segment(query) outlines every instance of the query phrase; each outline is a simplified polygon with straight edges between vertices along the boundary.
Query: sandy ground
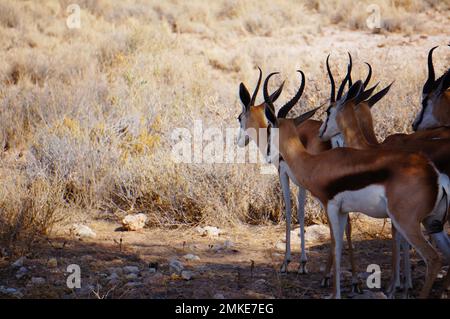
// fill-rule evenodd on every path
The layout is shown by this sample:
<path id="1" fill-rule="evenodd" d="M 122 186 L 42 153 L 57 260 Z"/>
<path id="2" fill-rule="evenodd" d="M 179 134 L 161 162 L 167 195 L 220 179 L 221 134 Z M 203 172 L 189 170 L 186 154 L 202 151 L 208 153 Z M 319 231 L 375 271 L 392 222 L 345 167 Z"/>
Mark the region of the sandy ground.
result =
<path id="1" fill-rule="evenodd" d="M 293 260 L 286 275 L 278 272 L 284 253 L 283 246 L 284 226 L 238 226 L 223 230 L 219 237 L 203 236 L 193 229 L 183 230 L 146 229 L 135 232 L 123 232 L 117 223 L 93 221 L 89 224 L 97 234 L 96 239 L 83 239 L 67 236 L 41 240 L 26 258 L 23 265 L 28 271 L 22 278 L 17 279 L 18 268 L 12 266 L 13 259 L 0 259 L 0 286 L 17 289 L 16 297 L 35 298 L 260 298 L 325 298 L 331 294 L 331 288 L 320 288 L 323 268 L 329 249 L 328 240 L 307 243 L 309 274 L 298 275 L 299 246 L 293 247 Z M 389 225 L 379 221 L 369 226 L 367 221 L 355 221 L 353 238 L 360 278 L 367 277 L 366 269 L 369 264 L 378 263 L 382 271 L 382 292 L 387 284 L 390 273 L 390 254 Z M 424 279 L 424 263 L 412 251 L 413 282 L 415 287 L 411 295 L 416 295 Z M 66 284 L 69 264 L 78 264 L 81 269 L 81 289 L 69 289 Z M 361 298 L 351 292 L 349 265 L 346 251 L 343 258 L 343 298 Z M 174 257 L 183 263 L 184 269 L 192 272 L 193 277 L 189 280 L 184 279 L 168 266 Z M 137 266 L 138 270 L 132 275 L 126 271 L 126 266 Z M 198 256 L 199 260 L 184 260 L 186 253 Z M 433 291 L 433 297 L 437 297 L 440 284 L 438 280 Z M 363 283 L 362 288 L 367 290 L 363 297 L 374 296 Z M 42 283 L 33 283 L 32 277 L 44 278 Z M 15 297 L 5 293 L 0 294 L 1 298 Z M 117 278 L 111 279 L 111 273 L 117 273 Z M 54 258 L 58 264 L 48 262 Z M 155 274 L 150 268 L 156 268 Z M 368 226 L 372 232 L 367 232 Z"/>

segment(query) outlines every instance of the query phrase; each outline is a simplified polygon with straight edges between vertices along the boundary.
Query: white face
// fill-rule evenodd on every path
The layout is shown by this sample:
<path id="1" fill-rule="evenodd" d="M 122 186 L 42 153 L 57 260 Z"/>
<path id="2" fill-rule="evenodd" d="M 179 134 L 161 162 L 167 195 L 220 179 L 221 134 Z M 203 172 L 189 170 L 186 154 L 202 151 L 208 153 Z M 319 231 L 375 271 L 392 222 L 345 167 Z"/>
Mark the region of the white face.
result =
<path id="1" fill-rule="evenodd" d="M 245 147 L 249 142 L 249 137 L 246 131 L 247 130 L 246 125 L 247 119 L 247 115 L 244 111 L 238 118 L 238 119 L 240 126 L 240 127 L 237 139 L 237 143 L 239 147 Z"/>
<path id="2" fill-rule="evenodd" d="M 428 129 L 433 128 L 439 126 L 439 123 L 435 118 L 433 114 L 433 101 L 432 97 L 428 96 L 422 96 L 422 108 L 416 117 L 413 123 L 413 127 L 415 131 Z"/>
<path id="3" fill-rule="evenodd" d="M 345 141 L 342 134 L 340 132 L 340 134 L 333 136 L 331 139 L 332 148 L 345 147 Z"/>
<path id="4" fill-rule="evenodd" d="M 327 118 L 322 124 L 319 131 L 320 136 L 319 134 L 321 140 L 326 141 L 330 140 L 331 138 L 340 133 L 337 123 L 336 119 L 337 113 L 337 109 L 338 105 L 334 105 L 334 106 L 330 108 L 327 112 Z"/>

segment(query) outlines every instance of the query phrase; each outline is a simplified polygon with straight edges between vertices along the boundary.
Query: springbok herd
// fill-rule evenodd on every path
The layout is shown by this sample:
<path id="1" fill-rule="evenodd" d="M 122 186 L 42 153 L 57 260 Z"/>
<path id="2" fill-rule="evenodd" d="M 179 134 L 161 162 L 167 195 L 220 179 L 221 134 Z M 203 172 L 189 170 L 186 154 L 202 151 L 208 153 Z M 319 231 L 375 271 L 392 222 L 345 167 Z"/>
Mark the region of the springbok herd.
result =
<path id="1" fill-rule="evenodd" d="M 352 270 L 352 289 L 359 289 L 352 249 L 349 212 L 359 212 L 374 218 L 390 218 L 392 222 L 392 276 L 386 293 L 392 298 L 398 287 L 407 293 L 412 284 L 409 258 L 410 244 L 426 262 L 426 277 L 419 298 L 427 298 L 443 263 L 450 263 L 450 239 L 444 228 L 446 222 L 450 222 L 448 211 L 450 199 L 450 69 L 436 80 L 432 57 L 435 47 L 428 52 L 428 77 L 422 89 L 422 109 L 412 124 L 413 134 L 391 134 L 382 143 L 377 140 L 374 130 L 371 108 L 389 92 L 392 84 L 373 95 L 377 85 L 368 87 L 372 74 L 372 67 L 367 62 L 368 74 L 365 80 L 351 81 L 352 59 L 350 53 L 347 73 L 336 92 L 336 86 L 329 64 L 330 55 L 325 59 L 331 87 L 330 101 L 324 122 L 310 119 L 320 107 L 314 109 L 295 118 L 286 118 L 289 112 L 299 100 L 305 87 L 305 74 L 300 70 L 301 84 L 295 96 L 275 113 L 274 103 L 281 94 L 283 84 L 269 96 L 268 83 L 276 73 L 268 74 L 263 85 L 264 103 L 255 106 L 255 102 L 262 79 L 262 72 L 259 68 L 259 78 L 252 96 L 242 82 L 239 93 L 243 108 L 238 118 L 240 123 L 239 146 L 245 147 L 251 138 L 249 130 L 267 129 L 267 141 L 258 138 L 254 141 L 270 163 L 277 163 L 286 211 L 286 251 L 281 271 L 285 272 L 291 259 L 290 242 L 291 209 L 289 180 L 298 186 L 297 202 L 301 242 L 301 255 L 299 273 L 307 273 L 304 231 L 304 207 L 307 190 L 319 201 L 326 212 L 330 228 L 332 245 L 321 286 L 327 286 L 333 277 L 333 298 L 340 298 L 340 269 L 344 230 L 346 234 Z M 450 282 L 450 270 L 442 281 L 442 290 L 448 289 Z M 403 276 L 400 276 L 400 250 L 403 250 Z M 273 147 L 277 137 L 278 151 Z M 439 257 L 438 249 L 444 258 Z"/>

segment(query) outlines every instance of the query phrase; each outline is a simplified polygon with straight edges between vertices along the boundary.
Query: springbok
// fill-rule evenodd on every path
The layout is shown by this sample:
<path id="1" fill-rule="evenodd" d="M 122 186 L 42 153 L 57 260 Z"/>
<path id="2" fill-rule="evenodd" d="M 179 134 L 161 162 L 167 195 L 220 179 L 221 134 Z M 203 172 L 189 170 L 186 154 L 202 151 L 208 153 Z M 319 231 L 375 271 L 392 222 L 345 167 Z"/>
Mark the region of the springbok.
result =
<path id="1" fill-rule="evenodd" d="M 447 211 L 450 183 L 448 177 L 439 173 L 425 156 L 391 150 L 357 150 L 344 147 L 330 150 L 314 155 L 308 153 L 296 134 L 296 125 L 310 118 L 317 109 L 308 112 L 295 119 L 288 119 L 275 115 L 275 109 L 267 91 L 268 81 L 275 73 L 271 73 L 264 81 L 265 114 L 270 124 L 269 130 L 269 140 L 272 145 L 278 136 L 279 151 L 297 181 L 310 191 L 312 195 L 318 199 L 326 210 L 330 226 L 334 255 L 334 286 L 333 297 L 341 298 L 340 285 L 340 266 L 343 235 L 349 211 L 358 211 L 377 218 L 390 217 L 395 227 L 409 243 L 415 247 L 427 264 L 427 276 L 419 297 L 427 298 L 441 265 L 440 257 L 435 250 L 426 240 L 421 230 L 421 221 L 427 228 L 436 220 L 441 221 L 443 216 Z M 363 84 L 358 80 L 337 104 L 351 100 L 360 94 Z M 275 160 L 278 155 L 271 146 L 268 161 Z M 304 83 L 304 74 L 300 70 L 301 76 Z"/>
<path id="2" fill-rule="evenodd" d="M 345 105 L 339 110 L 329 112 L 329 117 L 327 120 L 331 127 L 338 127 L 339 133 L 344 135 L 344 139 L 349 147 L 360 149 L 375 148 L 391 148 L 411 152 L 421 152 L 431 159 L 439 171 L 449 176 L 450 172 L 450 139 L 433 139 L 429 140 L 415 137 L 418 133 L 409 134 L 396 134 L 394 138 L 387 137 L 382 143 L 379 143 L 374 133 L 372 116 L 370 111 L 371 103 L 356 101 L 352 101 L 352 106 Z M 403 247 L 405 259 L 404 267 L 406 276 L 405 294 L 412 285 L 410 276 L 409 253 L 409 246 L 403 242 Z M 440 241 L 440 248 L 446 255 L 447 262 L 450 262 L 450 239 L 445 234 L 436 241 Z M 399 258 L 399 256 L 394 256 L 395 265 L 398 267 Z M 393 271 L 396 276 L 392 279 L 397 281 L 397 285 L 399 279 L 397 274 Z M 377 95 L 388 90 L 392 84 L 385 89 L 376 94 Z M 442 240 L 446 241 L 448 246 L 443 246 Z M 337 132 L 329 131 L 330 136 Z M 366 139 L 366 136 L 372 136 L 371 140 Z M 391 285 L 391 293 L 395 287 Z M 447 283 L 444 288 L 449 285 Z M 449 279 L 450 273 L 447 276 Z M 443 231 L 441 224 L 441 231 Z"/>
<path id="3" fill-rule="evenodd" d="M 441 77 L 436 80 L 432 57 L 433 51 L 438 47 L 436 46 L 431 49 L 428 54 L 428 78 L 423 87 L 422 94 L 422 108 L 414 121 L 412 126 L 414 131 L 424 130 L 446 126 L 450 126 L 450 68 Z"/>
<path id="4" fill-rule="evenodd" d="M 300 264 L 298 272 L 302 274 L 308 272 L 306 267 L 307 257 L 305 248 L 304 225 L 306 190 L 296 181 L 283 159 L 280 159 L 278 170 L 285 205 L 286 221 L 286 247 L 284 260 L 280 270 L 282 272 L 286 272 L 291 259 L 290 231 L 291 223 L 291 207 L 289 181 L 291 180 L 298 186 L 297 201 L 297 211 L 300 228 L 301 251 Z M 238 139 L 238 145 L 243 148 L 248 144 L 251 138 L 256 138 L 255 142 L 264 156 L 267 151 L 267 141 L 258 141 L 258 134 L 248 134 L 249 129 L 258 132 L 259 129 L 267 129 L 268 125 L 264 114 L 265 102 L 255 106 L 256 99 L 262 79 L 262 72 L 259 67 L 259 78 L 254 91 L 251 97 L 249 92 L 245 85 L 241 82 L 239 94 L 242 105 L 242 111 L 238 117 L 240 128 Z M 302 143 L 311 154 L 318 154 L 331 148 L 330 142 L 324 142 L 319 139 L 318 134 L 322 122 L 314 120 L 306 120 L 296 127 L 297 136 Z M 351 239 L 351 224 L 349 220 L 346 230 L 346 234 L 349 250 L 349 256 L 351 263 L 353 279 L 353 289 L 358 289 L 356 267 L 354 262 Z M 290 102 L 285 104 L 282 109 L 287 113 L 298 101 L 302 93 L 302 87 Z M 271 95 L 271 101 L 277 100 L 281 93 L 284 83 Z"/>
<path id="5" fill-rule="evenodd" d="M 449 175 L 450 139 L 422 140 L 417 140 L 412 143 L 408 143 L 406 136 L 403 141 L 396 139 L 381 143 L 371 143 L 365 139 L 360 126 L 361 121 L 358 120 L 355 110 L 361 107 L 360 100 L 357 98 L 351 101 L 340 105 L 335 112 L 330 112 L 331 118 L 326 121 L 335 121 L 340 133 L 344 135 L 344 140 L 349 147 L 360 149 L 386 149 L 399 150 L 413 153 L 416 152 L 421 152 L 432 160 L 438 169 L 447 176 Z M 429 226 L 432 230 L 430 232 L 438 247 L 444 254 L 447 262 L 450 262 L 450 240 L 443 228 L 445 221 L 445 214 L 444 219 Z M 403 246 L 405 253 L 405 264 L 404 264 L 407 281 L 405 285 L 405 294 L 412 285 L 410 278 L 409 251 L 409 246 Z M 396 270 L 399 266 L 399 255 L 396 254 L 398 249 L 394 244 L 393 263 L 394 267 L 393 274 L 397 275 Z M 394 277 L 389 290 L 391 294 L 393 294 L 399 278 Z M 360 115 L 364 114 L 368 117 L 371 117 L 370 111 L 359 112 Z M 401 237 L 395 237 L 395 229 L 393 229 L 394 233 L 393 237 L 401 241 Z M 335 134 L 331 130 L 328 134 Z M 449 285 L 444 284 L 444 289 Z M 336 126 L 331 123 L 330 127 Z M 450 271 L 446 278 L 450 276 Z"/>

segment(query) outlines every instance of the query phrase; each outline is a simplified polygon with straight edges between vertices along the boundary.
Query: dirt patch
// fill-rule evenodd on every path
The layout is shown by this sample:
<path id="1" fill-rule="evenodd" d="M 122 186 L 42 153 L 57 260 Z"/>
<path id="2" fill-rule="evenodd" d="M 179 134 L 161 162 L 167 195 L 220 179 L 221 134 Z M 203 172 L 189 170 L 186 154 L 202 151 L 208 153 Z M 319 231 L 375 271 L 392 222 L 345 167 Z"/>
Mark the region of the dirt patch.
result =
<path id="1" fill-rule="evenodd" d="M 329 250 L 329 242 L 308 243 L 308 274 L 302 275 L 296 273 L 299 262 L 299 247 L 293 245 L 293 260 L 286 275 L 278 272 L 284 256 L 281 243 L 284 236 L 284 226 L 241 226 L 223 230 L 220 236 L 212 238 L 204 236 L 192 229 L 178 230 L 148 229 L 138 232 L 119 232 L 115 223 L 99 222 L 90 224 L 98 235 L 95 239 L 79 240 L 75 238 L 59 237 L 41 241 L 26 257 L 22 264 L 26 269 L 25 275 L 18 279 L 19 268 L 11 265 L 15 259 L 3 259 L 0 265 L 0 286 L 16 289 L 18 293 L 14 296 L 3 293 L 0 297 L 55 298 L 325 298 L 331 294 L 331 288 L 320 288 L 320 282 L 323 276 L 323 269 Z M 390 277 L 391 245 L 389 238 L 390 226 L 382 228 L 383 222 L 370 226 L 372 233 L 368 233 L 359 226 L 365 223 L 355 221 L 353 240 L 360 276 L 364 277 L 367 266 L 374 263 L 380 265 L 382 272 L 382 286 L 386 286 Z M 413 296 L 417 294 L 424 280 L 425 265 L 416 254 L 412 252 L 413 281 L 414 285 Z M 69 289 L 66 284 L 68 275 L 67 267 L 72 264 L 79 265 L 81 270 L 81 289 Z M 343 298 L 353 298 L 347 253 L 343 254 Z M 179 273 L 169 264 L 175 259 L 182 263 L 184 273 Z M 436 298 L 440 285 L 440 280 L 435 285 L 432 296 Z M 43 282 L 36 280 L 31 278 L 43 278 Z"/>

